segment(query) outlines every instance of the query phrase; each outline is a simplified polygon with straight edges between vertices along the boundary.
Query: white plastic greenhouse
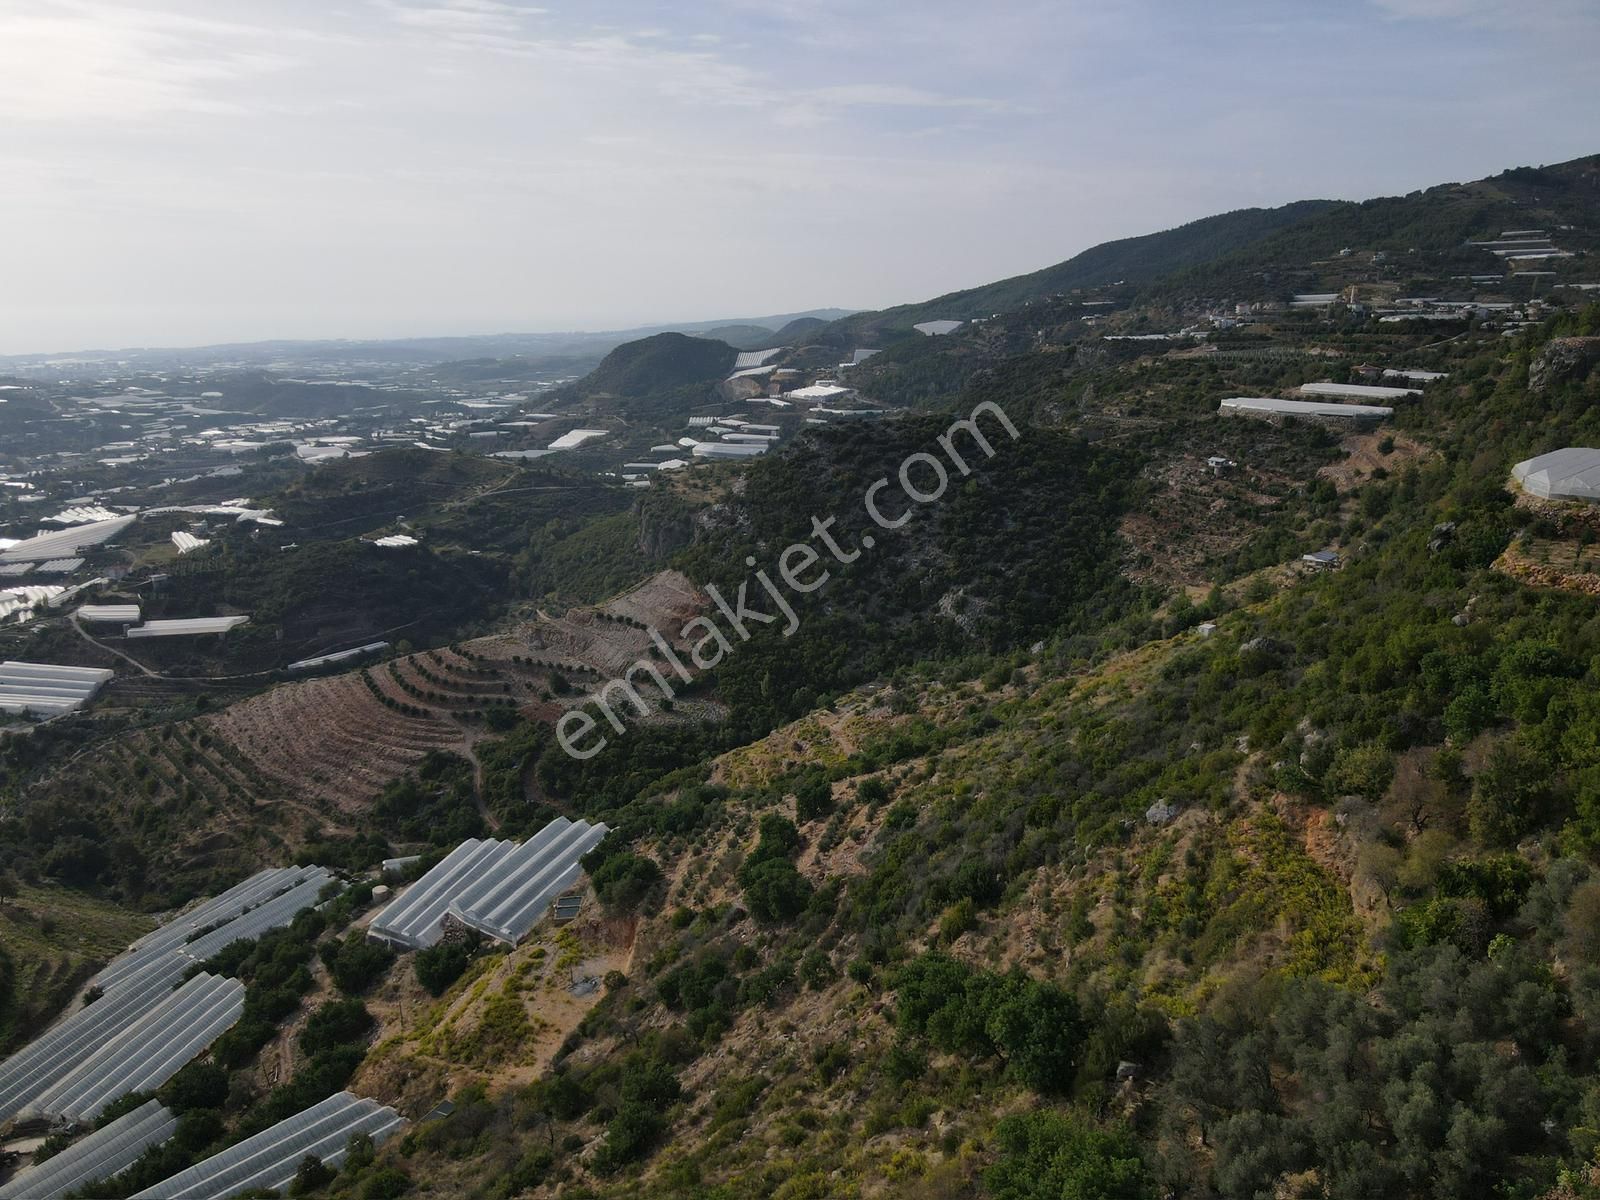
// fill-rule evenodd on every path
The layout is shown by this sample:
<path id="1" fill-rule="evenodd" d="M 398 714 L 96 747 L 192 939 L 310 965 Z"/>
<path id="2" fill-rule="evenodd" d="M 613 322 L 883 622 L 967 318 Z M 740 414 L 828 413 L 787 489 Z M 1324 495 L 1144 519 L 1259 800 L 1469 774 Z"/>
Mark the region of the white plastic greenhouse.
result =
<path id="1" fill-rule="evenodd" d="M 1583 447 L 1568 447 L 1515 464 L 1511 476 L 1529 494 L 1540 498 L 1600 501 L 1600 449 Z"/>

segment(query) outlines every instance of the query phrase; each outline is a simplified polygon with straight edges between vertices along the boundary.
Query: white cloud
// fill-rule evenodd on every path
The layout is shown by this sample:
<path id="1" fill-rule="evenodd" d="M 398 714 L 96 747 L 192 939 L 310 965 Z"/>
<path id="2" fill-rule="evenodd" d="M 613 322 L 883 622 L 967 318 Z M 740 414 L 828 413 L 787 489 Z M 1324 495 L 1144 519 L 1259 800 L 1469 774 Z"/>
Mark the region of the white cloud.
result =
<path id="1" fill-rule="evenodd" d="M 964 108 L 992 112 L 1006 111 L 1011 105 L 995 98 L 946 95 L 928 89 L 901 85 L 866 83 L 856 83 L 816 88 L 803 92 L 807 99 L 817 104 L 844 107 Z"/>
<path id="2" fill-rule="evenodd" d="M 1241 205 L 1398 190 L 1593 150 L 1592 118 L 1574 101 L 1592 69 L 1584 36 L 1552 39 L 1497 25 L 1476 0 L 1400 0 L 1302 13 L 1267 0 L 1223 0 L 1202 9 L 1173 0 L 1018 0 L 864 5 L 855 0 L 715 0 L 673 8 L 648 0 L 579 4 L 542 0 L 0 0 L 0 200 L 15 229 L 0 304 L 0 350 L 293 335 L 557 327 L 908 299 L 1053 262 L 1089 244 Z M 1500 78 L 1493 107 L 1480 103 L 1485 78 Z"/>
<path id="3" fill-rule="evenodd" d="M 792 75 L 768 62 L 765 53 L 745 54 L 725 45 L 722 33 L 689 30 L 681 34 L 659 27 L 625 30 L 531 22 L 527 18 L 549 12 L 485 0 L 447 0 L 443 3 L 414 4 L 401 0 L 377 0 L 379 7 L 397 22 L 440 37 L 456 52 L 500 54 L 579 72 L 593 85 L 616 85 L 690 103 L 768 109 L 781 118 L 800 110 L 827 116 L 853 107 L 948 108 L 1001 111 L 1006 105 L 992 98 L 946 95 L 934 89 L 866 80 L 816 86 L 808 82 L 803 71 Z"/>
<path id="4" fill-rule="evenodd" d="M 295 58 L 270 48 L 282 40 L 261 30 L 117 5 L 45 2 L 22 10 L 0 11 L 0 118 L 10 121 L 136 121 L 173 113 L 219 114 L 238 111 L 234 84 L 292 67 Z"/>
<path id="5" fill-rule="evenodd" d="M 400 24 L 447 35 L 479 33 L 492 34 L 506 34 L 520 29 L 524 20 L 545 14 L 547 9 L 504 3 L 499 0 L 443 0 L 439 3 L 412 4 L 397 0 L 380 0 L 379 6 Z"/>
<path id="6" fill-rule="evenodd" d="M 1391 19 L 1452 22 L 1486 29 L 1563 34 L 1577 32 L 1595 33 L 1600 30 L 1600 6 L 1592 0 L 1447 0 L 1371 0 L 1378 10 Z"/>

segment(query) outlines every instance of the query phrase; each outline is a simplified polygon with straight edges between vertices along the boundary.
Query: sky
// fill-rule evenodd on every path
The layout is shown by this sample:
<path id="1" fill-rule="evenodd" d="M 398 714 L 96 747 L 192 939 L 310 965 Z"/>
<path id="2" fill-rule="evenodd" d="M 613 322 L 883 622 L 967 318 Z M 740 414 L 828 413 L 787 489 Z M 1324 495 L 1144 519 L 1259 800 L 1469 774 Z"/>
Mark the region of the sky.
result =
<path id="1" fill-rule="evenodd" d="M 900 303 L 1038 268 L 1107 239 L 1149 232 L 1220 211 L 1314 197 L 1361 199 L 1600 152 L 1593 63 L 1600 61 L 1600 4 L 1593 0 L 1211 0 L 994 0 L 976 3 L 821 0 L 698 0 L 694 4 L 583 0 L 0 0 L 0 354 L 282 338 L 378 337 L 585 329 Z"/>

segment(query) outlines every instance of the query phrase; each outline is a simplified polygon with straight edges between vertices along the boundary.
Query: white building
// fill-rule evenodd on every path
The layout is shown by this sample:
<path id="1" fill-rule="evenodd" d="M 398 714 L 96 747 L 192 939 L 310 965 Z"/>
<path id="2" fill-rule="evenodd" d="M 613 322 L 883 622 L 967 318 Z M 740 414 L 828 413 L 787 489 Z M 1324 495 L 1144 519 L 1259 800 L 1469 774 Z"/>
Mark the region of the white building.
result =
<path id="1" fill-rule="evenodd" d="M 141 620 L 141 607 L 135 603 L 121 605 L 82 605 L 76 611 L 76 615 L 80 621 L 95 623 L 118 624 L 135 624 Z"/>
<path id="2" fill-rule="evenodd" d="M 1419 388 L 1392 387 L 1371 385 L 1345 384 L 1323 381 L 1303 385 L 1298 389 L 1301 395 L 1337 398 L 1347 398 L 1365 400 L 1399 400 L 1422 394 Z"/>
<path id="3" fill-rule="evenodd" d="M 127 630 L 126 637 L 135 639 L 146 638 L 203 635 L 219 635 L 248 622 L 249 617 L 245 615 L 226 616 L 227 617 L 153 620 Z"/>
<path id="4" fill-rule="evenodd" d="M 765 453 L 769 447 L 769 443 L 712 442 L 696 443 L 692 451 L 693 456 L 697 458 L 720 459 L 736 459 L 753 457 Z"/>
<path id="5" fill-rule="evenodd" d="M 1418 369 L 1401 369 L 1389 368 L 1382 372 L 1383 378 L 1396 379 L 1404 379 L 1417 383 L 1424 384 L 1449 377 L 1447 372 L 1430 371 Z"/>
<path id="6" fill-rule="evenodd" d="M 836 400 L 853 393 L 852 389 L 830 383 L 819 382 L 810 386 L 797 389 L 784 393 L 786 398 L 799 400 L 820 401 Z"/>
<path id="7" fill-rule="evenodd" d="M 130 515 L 81 525 L 57 532 L 45 533 L 16 543 L 0 551 L 0 562 L 45 561 L 73 555 L 85 548 L 101 544 L 124 530 L 136 520 L 135 516 Z"/>
<path id="8" fill-rule="evenodd" d="M 63 715 L 82 707 L 113 677 L 113 670 L 11 661 L 0 663 L 0 712 L 48 717 Z"/>
<path id="9" fill-rule="evenodd" d="M 765 349 L 741 352 L 737 355 L 734 365 L 736 372 L 763 366 L 771 359 L 782 352 L 783 346 Z"/>
<path id="10" fill-rule="evenodd" d="M 577 448 L 591 440 L 606 436 L 607 430 L 589 429 L 575 429 L 559 437 L 550 443 L 548 449 L 557 451 Z"/>
<path id="11" fill-rule="evenodd" d="M 1600 449 L 1583 447 L 1568 447 L 1517 463 L 1512 471 L 1512 478 L 1529 494 L 1540 498 L 1592 501 L 1600 500 Z"/>
<path id="12" fill-rule="evenodd" d="M 1221 400 L 1219 408 L 1220 415 L 1243 415 L 1274 420 L 1280 420 L 1286 417 L 1330 421 L 1346 421 L 1359 424 L 1374 423 L 1392 417 L 1394 410 L 1390 407 L 1288 400 L 1265 397 L 1237 397 Z"/>

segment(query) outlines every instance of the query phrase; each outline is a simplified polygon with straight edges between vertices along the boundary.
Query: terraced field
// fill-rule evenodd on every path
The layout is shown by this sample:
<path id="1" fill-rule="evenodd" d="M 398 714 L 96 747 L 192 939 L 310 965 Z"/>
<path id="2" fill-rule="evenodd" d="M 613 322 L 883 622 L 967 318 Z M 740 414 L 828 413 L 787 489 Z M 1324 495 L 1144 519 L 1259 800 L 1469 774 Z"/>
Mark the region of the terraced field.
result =
<path id="1" fill-rule="evenodd" d="M 527 630 L 527 639 L 537 660 L 551 665 L 587 670 L 607 679 L 620 675 L 637 660 L 650 657 L 654 646 L 649 630 L 655 627 L 666 640 L 676 643 L 678 629 L 709 605 L 706 597 L 678 572 L 661 572 L 638 587 L 594 609 L 575 610 L 562 619 L 544 619 Z"/>
<path id="2" fill-rule="evenodd" d="M 287 682 L 203 716 L 128 731 L 119 729 L 58 766 L 46 783 L 74 803 L 85 799 L 144 850 L 137 874 L 165 887 L 183 878 L 202 888 L 214 872 L 229 873 L 261 861 L 291 861 L 310 842 L 362 833 L 361 813 L 395 780 L 435 750 L 449 750 L 475 761 L 474 745 L 493 733 L 488 715 L 513 709 L 528 720 L 550 722 L 652 648 L 645 622 L 674 632 L 696 611 L 697 593 L 683 576 L 665 574 L 596 609 L 578 610 L 447 648 L 427 650 L 328 676 Z M 677 720 L 716 717 L 703 700 L 660 718 Z M 161 687 L 163 682 L 137 676 L 132 685 Z"/>
<path id="3" fill-rule="evenodd" d="M 281 686 L 203 721 L 223 743 L 235 749 L 265 784 L 265 795 L 300 796 L 339 811 L 361 807 L 390 781 L 434 749 L 460 748 L 464 736 L 447 715 L 427 711 L 419 715 L 384 705 L 380 697 L 388 697 L 395 706 L 408 702 L 406 694 L 380 668 Z"/>
<path id="4" fill-rule="evenodd" d="M 452 749 L 470 756 L 472 743 L 483 735 L 485 713 L 510 706 L 532 720 L 554 720 L 589 687 L 619 673 L 652 649 L 647 622 L 675 631 L 696 609 L 698 594 L 683 576 L 668 572 L 597 609 L 574 611 L 560 618 L 544 617 L 512 632 L 474 640 L 455 647 L 425 651 L 342 675 L 282 685 L 202 723 L 249 763 L 270 794 L 299 800 L 326 811 L 349 814 L 361 810 L 392 780 L 434 750 Z"/>
<path id="5" fill-rule="evenodd" d="M 63 768 L 62 781 L 74 791 L 115 800 L 119 821 L 144 835 L 139 840 L 159 850 L 151 855 L 146 874 L 163 878 L 178 870 L 200 877 L 214 869 L 230 871 L 257 861 L 287 855 L 316 832 L 350 832 L 327 819 L 322 807 L 308 803 L 300 791 L 283 787 L 242 750 L 201 719 L 162 726 L 105 740 Z M 253 816 L 266 806 L 288 809 L 282 820 L 263 822 Z"/>

